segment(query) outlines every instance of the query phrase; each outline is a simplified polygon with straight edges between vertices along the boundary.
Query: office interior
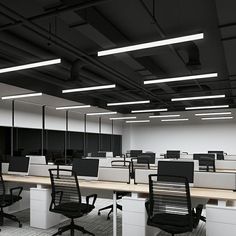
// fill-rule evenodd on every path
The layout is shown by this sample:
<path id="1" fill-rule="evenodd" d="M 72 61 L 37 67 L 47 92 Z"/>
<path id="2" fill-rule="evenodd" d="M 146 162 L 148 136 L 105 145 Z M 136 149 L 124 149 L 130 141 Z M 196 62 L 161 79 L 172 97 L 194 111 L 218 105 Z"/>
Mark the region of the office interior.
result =
<path id="1" fill-rule="evenodd" d="M 235 78 L 236 39 L 235 34 L 235 1 L 207 0 L 192 1 L 184 0 L 92 0 L 24 0 L 1 0 L 0 5 L 0 64 L 0 236 L 17 235 L 48 235 L 145 236 L 190 236 L 236 236 L 236 154 L 235 135 L 236 131 Z"/>

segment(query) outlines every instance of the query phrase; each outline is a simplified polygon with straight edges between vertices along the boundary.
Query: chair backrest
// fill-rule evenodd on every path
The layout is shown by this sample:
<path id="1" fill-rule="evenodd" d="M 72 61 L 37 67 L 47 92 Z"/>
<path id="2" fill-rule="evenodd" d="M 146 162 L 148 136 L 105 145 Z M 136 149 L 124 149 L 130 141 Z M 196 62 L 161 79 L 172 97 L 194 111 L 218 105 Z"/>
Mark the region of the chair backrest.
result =
<path id="1" fill-rule="evenodd" d="M 182 223 L 188 224 L 191 229 L 193 223 L 192 215 L 191 200 L 189 188 L 189 184 L 187 178 L 183 177 L 172 176 L 168 176 L 153 174 L 149 176 L 149 196 L 150 208 L 148 217 L 151 221 L 154 216 L 157 217 L 160 213 L 160 217 L 163 217 L 163 214 L 169 214 L 179 216 L 179 215 L 187 217 L 183 218 L 187 221 Z M 168 226 L 168 220 L 166 223 Z"/>
<path id="2" fill-rule="evenodd" d="M 60 169 L 49 169 L 52 191 L 52 199 L 50 207 L 50 211 L 51 210 L 55 207 L 61 204 L 72 202 L 81 203 L 81 195 L 78 180 L 76 174 L 72 170 Z"/>

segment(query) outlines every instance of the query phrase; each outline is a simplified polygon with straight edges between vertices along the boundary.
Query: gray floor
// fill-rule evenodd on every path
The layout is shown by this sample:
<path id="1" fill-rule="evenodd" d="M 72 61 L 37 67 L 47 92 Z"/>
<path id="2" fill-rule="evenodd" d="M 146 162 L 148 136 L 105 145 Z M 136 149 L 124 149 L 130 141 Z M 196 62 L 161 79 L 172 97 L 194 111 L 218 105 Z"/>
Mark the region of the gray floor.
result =
<path id="1" fill-rule="evenodd" d="M 91 232 L 93 232 L 97 236 L 112 236 L 112 220 L 106 220 L 107 212 L 103 212 L 101 216 L 97 216 L 97 209 L 98 209 L 112 203 L 112 201 L 107 199 L 98 199 L 96 203 L 96 209 L 88 215 L 77 220 L 77 224 L 81 225 Z M 17 224 L 7 220 L 5 220 L 4 226 L 1 227 L 0 235 L 3 236 L 50 236 L 57 231 L 58 226 L 45 230 L 38 229 L 29 227 L 29 210 L 25 210 L 16 214 L 23 224 L 23 228 L 18 228 Z M 191 233 L 185 234 L 179 234 L 179 236 L 206 236 L 205 229 L 205 224 L 201 222 L 197 229 Z M 118 236 L 121 236 L 121 212 L 118 211 Z M 170 235 L 163 232 L 157 236 L 168 236 Z M 74 235 L 78 236 L 83 234 L 78 232 Z M 62 235 L 68 236 L 71 234 L 66 233 Z M 64 224 L 69 223 L 65 222 Z M 134 236 L 136 235 L 131 235 Z"/>

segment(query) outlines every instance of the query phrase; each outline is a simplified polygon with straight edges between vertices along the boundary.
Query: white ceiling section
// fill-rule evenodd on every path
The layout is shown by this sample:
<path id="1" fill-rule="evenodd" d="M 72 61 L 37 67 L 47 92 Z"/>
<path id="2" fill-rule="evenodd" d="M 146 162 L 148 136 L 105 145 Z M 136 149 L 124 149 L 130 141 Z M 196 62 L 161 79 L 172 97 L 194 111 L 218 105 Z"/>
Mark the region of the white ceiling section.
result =
<path id="1" fill-rule="evenodd" d="M 44 106 L 45 105 L 52 108 L 68 106 L 83 105 L 90 105 L 76 102 L 53 96 L 45 94 L 41 95 L 43 96 L 36 97 L 22 98 L 17 99 L 18 102 L 32 103 L 32 104 Z M 40 91 L 35 91 L 24 89 L 14 86 L 2 83 L 0 83 L 0 97 L 4 96 L 13 95 L 25 94 L 35 92 L 42 92 Z M 110 110 L 108 110 L 97 107 L 89 107 L 91 108 L 76 109 L 72 109 L 74 110 L 69 112 L 73 112 L 83 114 L 95 112 L 106 112 Z M 4 101 L 0 101 L 1 102 L 6 102 Z"/>

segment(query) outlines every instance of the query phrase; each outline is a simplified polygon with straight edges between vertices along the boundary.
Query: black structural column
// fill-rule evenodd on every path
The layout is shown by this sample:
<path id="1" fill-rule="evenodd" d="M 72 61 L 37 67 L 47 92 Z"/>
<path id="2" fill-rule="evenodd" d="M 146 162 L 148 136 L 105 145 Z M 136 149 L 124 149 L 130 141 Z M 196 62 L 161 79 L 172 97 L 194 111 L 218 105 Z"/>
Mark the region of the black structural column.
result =
<path id="1" fill-rule="evenodd" d="M 41 140 L 41 154 L 43 157 L 44 153 L 44 140 L 45 126 L 45 112 L 46 106 L 44 106 L 46 105 L 42 106 L 42 125 Z"/>
<path id="2" fill-rule="evenodd" d="M 112 153 L 114 148 L 114 135 L 113 137 L 114 131 L 114 120 L 112 120 L 112 129 L 111 142 L 111 148 L 110 146 Z M 113 154 L 114 154 L 115 153 L 113 153 Z"/>
<path id="3" fill-rule="evenodd" d="M 12 100 L 12 120 L 11 135 L 11 156 L 13 156 L 14 152 L 14 126 L 15 116 L 14 118 L 15 114 L 14 115 L 15 111 L 15 102 L 16 101 Z"/>
<path id="4" fill-rule="evenodd" d="M 87 152 L 87 146 L 86 139 L 87 125 L 87 117 L 85 113 L 84 116 L 84 156 L 86 156 Z"/>
<path id="5" fill-rule="evenodd" d="M 68 141 L 67 143 L 68 133 L 68 116 L 69 112 L 70 111 L 66 110 L 66 124 L 65 139 L 65 144 L 64 142 L 65 147 L 64 151 L 66 152 L 64 152 L 65 156 L 65 164 L 67 164 L 67 145 Z"/>
<path id="6" fill-rule="evenodd" d="M 102 127 L 101 128 L 102 124 L 102 119 L 103 118 L 99 117 L 99 146 L 98 150 L 101 151 L 102 151 L 101 145 L 102 147 L 101 137 L 102 139 L 101 135 L 101 131 Z"/>

